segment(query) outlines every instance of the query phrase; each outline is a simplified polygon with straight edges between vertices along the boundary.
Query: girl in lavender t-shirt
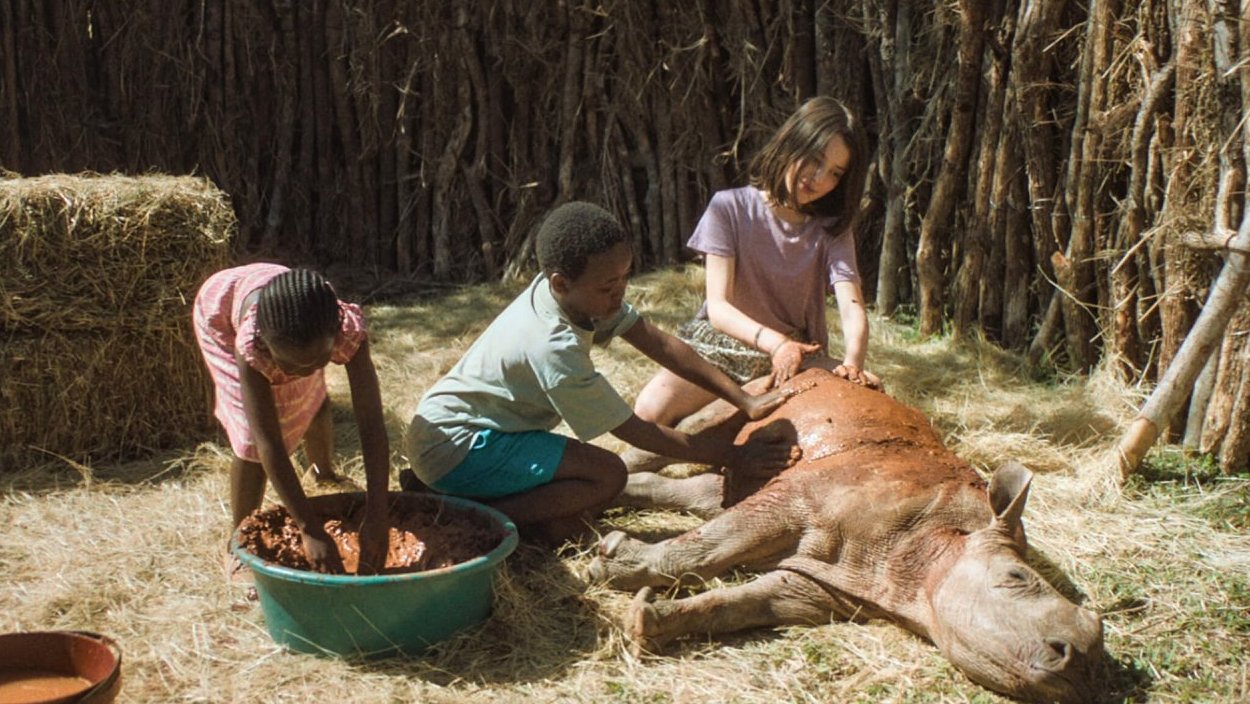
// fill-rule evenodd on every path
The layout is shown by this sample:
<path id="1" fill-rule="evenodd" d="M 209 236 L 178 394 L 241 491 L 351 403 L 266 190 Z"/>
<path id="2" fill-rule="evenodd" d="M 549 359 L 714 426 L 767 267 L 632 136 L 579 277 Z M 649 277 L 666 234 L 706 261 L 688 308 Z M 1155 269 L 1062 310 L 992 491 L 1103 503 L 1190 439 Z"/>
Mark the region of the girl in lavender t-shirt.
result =
<path id="1" fill-rule="evenodd" d="M 864 189 L 869 157 L 863 132 L 846 106 L 831 97 L 817 97 L 806 102 L 787 120 L 750 164 L 750 186 L 715 193 L 687 245 L 706 255 L 706 300 L 694 319 L 680 328 L 677 335 L 740 383 L 770 374 L 772 385 L 787 380 L 805 366 L 823 366 L 852 381 L 880 389 L 880 378 L 863 368 L 868 339 L 868 325 L 856 262 L 852 227 Z M 635 404 L 635 414 L 647 420 L 671 426 L 713 400 L 710 393 L 664 369 L 643 388 Z M 825 354 L 828 338 L 825 297 L 831 289 L 836 295 L 845 345 L 844 359 L 831 361 Z"/>

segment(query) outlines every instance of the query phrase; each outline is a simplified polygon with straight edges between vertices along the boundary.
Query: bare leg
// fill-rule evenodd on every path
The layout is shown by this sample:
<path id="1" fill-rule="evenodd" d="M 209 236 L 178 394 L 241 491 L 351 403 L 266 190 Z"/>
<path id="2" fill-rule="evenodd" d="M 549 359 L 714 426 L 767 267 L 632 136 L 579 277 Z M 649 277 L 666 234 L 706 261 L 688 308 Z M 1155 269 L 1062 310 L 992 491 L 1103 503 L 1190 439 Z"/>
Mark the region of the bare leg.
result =
<path id="1" fill-rule="evenodd" d="M 616 454 L 602 448 L 570 439 L 561 462 L 551 482 L 528 491 L 485 502 L 513 519 L 520 529 L 542 539 L 553 542 L 576 537 L 588 529 L 588 521 L 602 512 L 624 488 L 626 477 L 624 464 Z"/>
<path id="2" fill-rule="evenodd" d="M 230 505 L 232 516 L 232 529 L 237 528 L 242 521 L 262 505 L 267 479 L 263 467 L 260 463 L 242 459 L 236 456 L 232 460 L 230 470 Z M 223 570 L 227 584 L 248 586 L 253 582 L 253 574 L 234 554 L 227 550 L 224 556 Z"/>
<path id="3" fill-rule="evenodd" d="M 688 434 L 714 434 L 725 443 L 731 443 L 747 419 L 729 403 L 665 370 L 661 370 L 640 393 L 635 405 L 635 414 L 642 419 L 676 428 Z M 628 448 L 622 455 L 630 472 L 656 472 L 675 461 L 635 448 Z M 758 394 L 766 390 L 768 381 L 767 377 L 748 382 L 744 387 L 749 393 Z"/>
<path id="4" fill-rule="evenodd" d="M 330 401 L 327 397 L 314 417 L 303 440 L 304 452 L 311 466 L 310 468 L 314 479 L 318 484 L 327 485 L 343 484 L 350 485 L 351 481 L 336 472 L 334 464 L 334 439 L 333 424 Z"/>
<path id="5" fill-rule="evenodd" d="M 267 481 L 263 467 L 260 463 L 245 460 L 236 456 L 232 461 L 230 471 L 230 503 L 232 515 L 232 526 L 236 527 L 249 515 L 261 506 Z"/>
<path id="6" fill-rule="evenodd" d="M 697 411 L 716 399 L 715 395 L 678 376 L 666 369 L 661 369 L 644 387 L 637 397 L 634 410 L 641 419 L 673 428 L 684 418 Z"/>
<path id="7" fill-rule="evenodd" d="M 657 652 L 668 641 L 691 633 L 718 634 L 759 627 L 786 625 L 815 625 L 828 623 L 834 615 L 849 617 L 854 610 L 846 601 L 836 599 L 810 579 L 791 572 L 777 570 L 765 574 L 746 584 L 712 590 L 687 598 L 650 602 L 652 588 L 645 588 L 639 592 L 624 617 L 624 629 L 636 651 Z"/>

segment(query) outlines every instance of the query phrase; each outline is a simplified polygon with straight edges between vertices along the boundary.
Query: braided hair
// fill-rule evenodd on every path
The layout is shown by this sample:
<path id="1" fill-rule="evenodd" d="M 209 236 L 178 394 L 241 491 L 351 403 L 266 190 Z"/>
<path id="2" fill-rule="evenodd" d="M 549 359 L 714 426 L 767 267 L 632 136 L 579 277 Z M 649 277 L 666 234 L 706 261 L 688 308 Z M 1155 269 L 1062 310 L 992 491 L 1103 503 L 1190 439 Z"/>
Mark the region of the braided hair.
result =
<path id="1" fill-rule="evenodd" d="M 541 224 L 536 237 L 536 253 L 540 267 L 549 275 L 558 272 L 572 279 L 577 279 L 584 273 L 590 257 L 607 251 L 619 243 L 629 242 L 627 234 L 617 219 L 600 206 L 587 202 L 575 202 L 565 203 L 550 212 Z"/>
<path id="2" fill-rule="evenodd" d="M 340 325 L 340 312 L 338 297 L 327 280 L 318 273 L 305 269 L 291 269 L 276 276 L 261 289 L 258 300 L 257 324 L 259 333 L 264 337 L 301 347 L 337 333 Z"/>

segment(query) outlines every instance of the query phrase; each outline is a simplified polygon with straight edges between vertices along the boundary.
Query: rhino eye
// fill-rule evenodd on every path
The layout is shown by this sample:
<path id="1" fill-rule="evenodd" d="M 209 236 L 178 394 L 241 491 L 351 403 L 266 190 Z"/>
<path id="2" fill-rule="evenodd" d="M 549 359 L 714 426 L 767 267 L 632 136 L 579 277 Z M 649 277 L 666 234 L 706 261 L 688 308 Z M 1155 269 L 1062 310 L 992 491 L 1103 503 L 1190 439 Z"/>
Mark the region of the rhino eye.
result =
<path id="1" fill-rule="evenodd" d="M 1017 567 L 1011 567 L 1004 572 L 1000 586 L 1016 589 L 1025 588 L 1029 586 L 1032 582 L 1026 571 Z"/>

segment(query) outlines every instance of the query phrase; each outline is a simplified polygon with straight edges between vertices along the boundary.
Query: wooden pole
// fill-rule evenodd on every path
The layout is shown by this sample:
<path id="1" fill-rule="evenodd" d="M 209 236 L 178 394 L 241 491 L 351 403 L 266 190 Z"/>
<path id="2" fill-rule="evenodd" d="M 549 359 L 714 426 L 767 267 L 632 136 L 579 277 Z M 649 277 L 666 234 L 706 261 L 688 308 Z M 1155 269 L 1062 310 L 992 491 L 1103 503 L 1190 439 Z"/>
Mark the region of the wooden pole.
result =
<path id="1" fill-rule="evenodd" d="M 1211 353 L 1220 342 L 1225 328 L 1236 309 L 1247 294 L 1247 287 L 1250 282 L 1250 257 L 1240 250 L 1250 246 L 1250 212 L 1246 212 L 1232 244 L 1224 265 L 1198 318 L 1163 376 L 1120 442 L 1118 450 L 1122 480 L 1126 480 L 1139 466 L 1145 455 L 1159 437 L 1161 427 L 1165 427 L 1188 397 L 1189 392 Z"/>
<path id="2" fill-rule="evenodd" d="M 985 6 L 974 0 L 962 0 L 960 4 L 959 67 L 954 100 L 954 106 L 940 171 L 937 177 L 928 208 L 922 221 L 918 250 L 916 256 L 920 293 L 920 331 L 923 336 L 940 333 L 943 324 L 946 277 L 943 267 L 943 255 L 949 247 L 945 233 L 965 171 L 972 142 L 972 131 L 980 85 L 984 32 Z"/>

